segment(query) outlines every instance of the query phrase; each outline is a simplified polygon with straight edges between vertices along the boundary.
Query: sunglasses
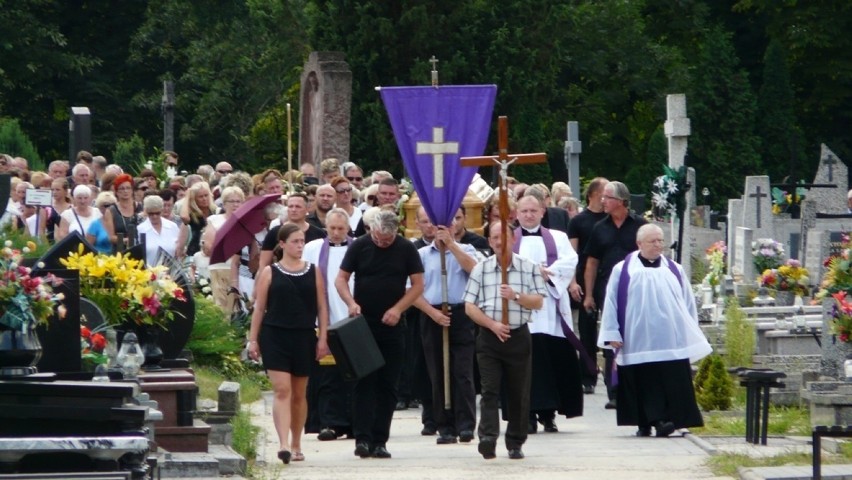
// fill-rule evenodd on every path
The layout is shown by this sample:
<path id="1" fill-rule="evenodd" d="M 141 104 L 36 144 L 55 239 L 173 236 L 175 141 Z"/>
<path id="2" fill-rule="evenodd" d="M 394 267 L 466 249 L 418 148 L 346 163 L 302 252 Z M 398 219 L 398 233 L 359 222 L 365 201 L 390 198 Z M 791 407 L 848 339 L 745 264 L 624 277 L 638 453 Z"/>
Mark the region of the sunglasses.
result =
<path id="1" fill-rule="evenodd" d="M 150 188 L 146 186 L 145 186 L 143 187 L 138 188 L 138 190 L 145 192 L 146 191 Z"/>
<path id="2" fill-rule="evenodd" d="M 349 193 L 353 190 L 352 189 L 351 187 L 349 188 L 343 188 L 335 191 L 339 194 L 348 193 Z"/>
<path id="3" fill-rule="evenodd" d="M 101 208 L 110 208 L 114 206 L 116 204 L 112 203 L 107 203 L 102 205 L 101 204 Z"/>
<path id="4" fill-rule="evenodd" d="M 349 181 L 354 182 L 358 181 L 359 182 L 363 180 L 363 177 L 360 176 L 356 177 L 350 177 L 348 176 L 346 177 Z"/>

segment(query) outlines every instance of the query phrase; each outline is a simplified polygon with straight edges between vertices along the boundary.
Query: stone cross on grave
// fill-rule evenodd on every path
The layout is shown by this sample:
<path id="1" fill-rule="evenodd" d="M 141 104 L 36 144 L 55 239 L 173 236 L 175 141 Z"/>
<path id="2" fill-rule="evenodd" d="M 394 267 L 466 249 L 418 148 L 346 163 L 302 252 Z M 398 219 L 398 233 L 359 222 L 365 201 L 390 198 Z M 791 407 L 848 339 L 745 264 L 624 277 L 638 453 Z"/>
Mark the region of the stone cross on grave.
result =
<path id="1" fill-rule="evenodd" d="M 688 145 L 688 138 L 691 133 L 690 119 L 687 117 L 686 98 L 685 94 L 670 94 L 666 96 L 667 118 L 664 124 L 664 132 L 668 141 L 668 167 L 677 172 L 685 163 Z M 692 234 L 690 216 L 695 204 L 694 188 L 686 194 L 684 210 L 681 217 L 671 224 L 673 229 L 677 222 L 677 247 L 675 251 L 675 259 L 683 266 L 687 279 L 691 274 L 690 249 Z M 690 169 L 687 172 L 687 182 L 694 187 L 694 170 Z M 674 231 L 671 235 L 674 239 Z"/>
<path id="2" fill-rule="evenodd" d="M 501 268 L 501 283 L 508 284 L 507 273 L 508 264 L 511 258 L 511 247 L 506 240 L 508 235 L 509 212 L 507 182 L 508 174 L 508 166 L 516 164 L 526 164 L 545 163 L 547 158 L 545 153 L 523 154 L 508 154 L 508 117 L 500 116 L 498 120 L 498 144 L 499 156 L 464 157 L 460 159 L 462 165 L 478 167 L 485 166 L 500 166 L 500 172 L 498 177 L 499 207 L 501 229 L 502 247 L 500 252 L 495 252 L 499 257 Z M 508 299 L 502 299 L 502 324 L 508 324 Z"/>
<path id="3" fill-rule="evenodd" d="M 748 196 L 756 199 L 756 219 L 757 227 L 761 229 L 761 207 L 760 209 L 761 198 L 768 197 L 767 193 L 761 191 L 761 186 L 757 184 L 756 188 L 755 193 L 749 194 Z"/>
<path id="4" fill-rule="evenodd" d="M 580 154 L 582 151 L 582 143 L 579 138 L 579 133 L 578 122 L 570 120 L 567 124 L 567 138 L 565 142 L 564 153 L 565 155 L 566 169 L 568 176 L 568 183 L 573 195 L 579 199 L 581 194 L 580 188 L 579 173 Z"/>
<path id="5" fill-rule="evenodd" d="M 459 142 L 446 142 L 444 138 L 444 127 L 433 127 L 432 142 L 416 142 L 416 153 L 419 155 L 424 154 L 432 156 L 433 164 L 433 186 L 436 188 L 444 188 L 444 173 L 443 169 L 444 161 L 444 154 L 459 154 Z"/>
<path id="6" fill-rule="evenodd" d="M 834 181 L 833 176 L 833 166 L 838 163 L 837 159 L 829 153 L 823 163 L 828 166 L 829 181 L 831 182 Z"/>

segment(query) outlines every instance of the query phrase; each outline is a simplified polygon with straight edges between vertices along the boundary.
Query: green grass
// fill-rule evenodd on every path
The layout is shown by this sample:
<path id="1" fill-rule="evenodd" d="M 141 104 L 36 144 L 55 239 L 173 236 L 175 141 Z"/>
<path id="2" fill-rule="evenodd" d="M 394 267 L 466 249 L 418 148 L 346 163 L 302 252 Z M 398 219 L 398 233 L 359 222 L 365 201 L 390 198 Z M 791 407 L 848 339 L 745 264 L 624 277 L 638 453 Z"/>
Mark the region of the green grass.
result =
<path id="1" fill-rule="evenodd" d="M 232 429 L 232 449 L 247 459 L 247 468 L 248 472 L 241 472 L 247 474 L 253 470 L 257 453 L 257 438 L 261 428 L 256 426 L 251 423 L 251 416 L 247 411 L 243 410 L 236 415 L 231 421 Z"/>
<path id="2" fill-rule="evenodd" d="M 768 429 L 769 435 L 809 436 L 811 431 L 809 412 L 806 408 L 794 407 L 782 407 L 770 406 Z M 698 435 L 723 436 L 744 436 L 746 428 L 745 421 L 745 414 L 744 409 L 741 415 L 720 414 L 708 413 L 704 415 L 705 427 L 690 428 L 690 431 Z"/>
<path id="3" fill-rule="evenodd" d="M 716 476 L 727 476 L 738 478 L 737 467 L 748 467 L 799 466 L 812 466 L 812 457 L 811 453 L 793 452 L 770 457 L 753 458 L 743 454 L 723 453 L 712 456 L 707 461 L 707 465 Z M 843 443 L 841 447 L 841 454 L 833 454 L 822 451 L 822 464 L 846 464 L 852 460 L 852 443 Z"/>
<path id="4" fill-rule="evenodd" d="M 228 378 L 218 370 L 208 367 L 194 367 L 197 382 L 199 386 L 199 394 L 201 398 L 204 398 L 216 400 L 218 396 L 218 388 L 223 381 L 235 381 L 240 383 L 240 394 L 241 404 L 250 404 L 260 399 L 262 391 L 268 388 L 268 381 L 261 372 L 248 372 L 235 379 Z"/>

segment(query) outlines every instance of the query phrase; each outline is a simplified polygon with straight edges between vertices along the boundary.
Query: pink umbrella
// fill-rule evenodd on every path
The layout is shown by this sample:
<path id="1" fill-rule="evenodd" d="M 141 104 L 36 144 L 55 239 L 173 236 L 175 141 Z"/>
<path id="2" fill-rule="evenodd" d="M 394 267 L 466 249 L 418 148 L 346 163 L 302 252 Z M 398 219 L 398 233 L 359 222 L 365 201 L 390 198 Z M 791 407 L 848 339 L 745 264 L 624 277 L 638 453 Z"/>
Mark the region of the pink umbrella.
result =
<path id="1" fill-rule="evenodd" d="M 237 253 L 254 239 L 254 235 L 267 226 L 267 220 L 265 214 L 265 206 L 280 199 L 280 195 L 272 194 L 263 196 L 256 196 L 249 199 L 238 208 L 225 222 L 217 232 L 211 254 L 211 264 L 225 262 L 228 258 Z"/>

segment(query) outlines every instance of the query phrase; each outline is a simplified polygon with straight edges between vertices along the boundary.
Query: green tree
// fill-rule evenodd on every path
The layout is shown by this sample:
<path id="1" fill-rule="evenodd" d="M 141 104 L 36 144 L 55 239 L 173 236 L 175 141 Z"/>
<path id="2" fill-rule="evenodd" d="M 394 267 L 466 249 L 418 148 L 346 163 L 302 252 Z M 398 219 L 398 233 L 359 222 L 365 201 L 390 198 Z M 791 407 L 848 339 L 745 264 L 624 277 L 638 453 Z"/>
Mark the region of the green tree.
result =
<path id="1" fill-rule="evenodd" d="M 21 129 L 18 120 L 0 118 L 0 153 L 5 153 L 15 157 L 19 156 L 27 159 L 29 167 L 32 171 L 43 170 L 44 165 L 36 149 L 28 137 Z"/>
<path id="2" fill-rule="evenodd" d="M 690 137 L 687 165 L 695 167 L 699 190 L 706 186 L 713 194 L 713 208 L 725 208 L 724 199 L 739 197 L 742 193 L 744 176 L 764 173 L 758 156 L 759 138 L 755 133 L 756 101 L 745 71 L 738 67 L 738 60 L 731 41 L 731 35 L 716 25 L 705 33 L 694 74 L 691 91 L 688 95 L 688 108 L 692 132 Z"/>
<path id="3" fill-rule="evenodd" d="M 805 172 L 802 168 L 804 156 L 803 145 L 794 110 L 794 93 L 792 89 L 784 50 L 779 40 L 772 40 L 769 45 L 765 54 L 763 76 L 758 98 L 759 115 L 757 124 L 762 143 L 762 160 L 771 178 L 777 181 L 791 174 L 801 179 Z"/>

